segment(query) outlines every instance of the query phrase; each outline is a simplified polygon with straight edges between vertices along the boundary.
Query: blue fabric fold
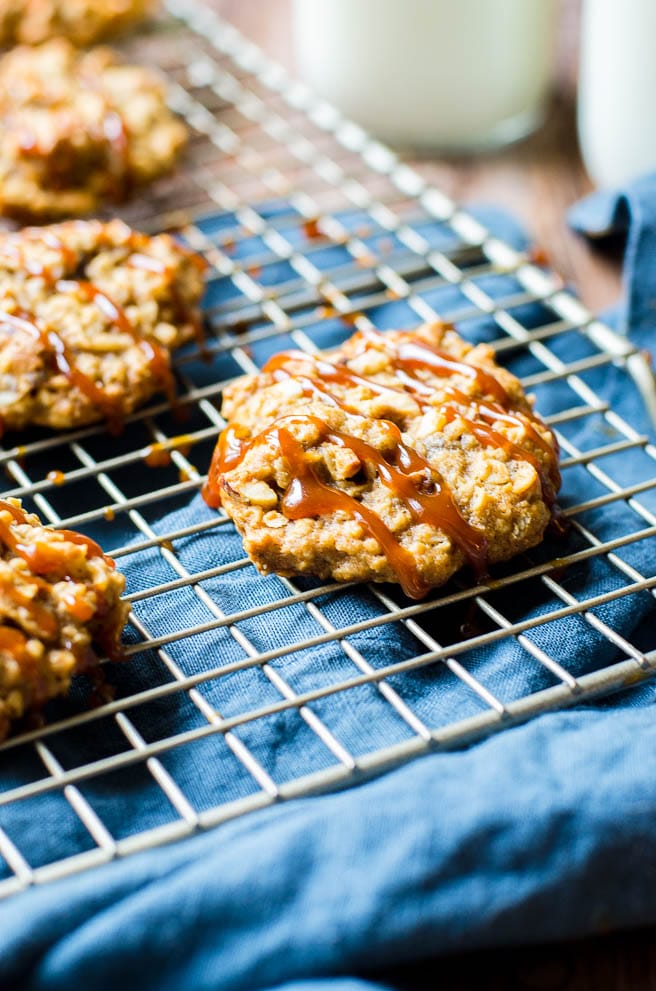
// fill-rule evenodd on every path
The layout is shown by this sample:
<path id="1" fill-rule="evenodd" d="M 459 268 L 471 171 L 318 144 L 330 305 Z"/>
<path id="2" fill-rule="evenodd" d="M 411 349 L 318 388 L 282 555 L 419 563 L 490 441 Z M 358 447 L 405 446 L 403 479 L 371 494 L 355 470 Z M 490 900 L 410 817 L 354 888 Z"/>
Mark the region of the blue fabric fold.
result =
<path id="1" fill-rule="evenodd" d="M 598 191 L 578 202 L 569 211 L 568 218 L 572 227 L 592 240 L 599 242 L 621 238 L 625 239 L 623 275 L 625 293 L 623 302 L 615 316 L 617 329 L 624 333 L 629 333 L 634 341 L 645 347 L 654 347 L 656 324 L 656 286 L 654 279 L 656 264 L 656 225 L 654 221 L 656 198 L 656 172 L 639 178 L 623 189 Z"/>
<path id="2" fill-rule="evenodd" d="M 186 840 L 29 890 L 0 904 L 0 987 L 14 989 L 137 988 L 141 991 L 271 989 L 290 991 L 383 991 L 385 969 L 458 951 L 552 939 L 656 922 L 655 776 L 648 756 L 656 742 L 655 685 L 648 683 L 608 699 L 540 717 L 460 751 L 434 753 L 347 790 L 268 807 Z M 558 580 L 575 599 L 608 594 L 608 601 L 593 610 L 596 626 L 577 616 L 539 624 L 559 602 L 539 581 L 492 592 L 489 598 L 507 618 L 533 620 L 524 644 L 512 639 L 473 648 L 458 660 L 504 703 L 555 684 L 554 677 L 525 646 L 557 657 L 574 676 L 594 671 L 626 655 L 604 635 L 603 624 L 640 649 L 654 649 L 654 598 L 649 592 L 612 599 L 628 578 L 615 563 L 593 557 L 570 567 Z M 230 674 L 198 684 L 199 697 L 226 716 L 281 698 L 259 668 L 249 665 L 243 637 L 257 650 L 278 650 L 270 666 L 298 692 L 354 675 L 352 660 L 335 640 L 308 650 L 285 651 L 285 645 L 323 632 L 301 602 L 238 622 L 241 642 L 224 625 L 166 647 L 183 676 L 230 664 Z M 292 707 L 237 729 L 238 739 L 277 783 L 334 764 L 335 757 Z M 253 793 L 257 786 L 219 734 L 161 755 L 162 764 L 197 810 Z M 311 706 L 332 735 L 356 756 L 413 734 L 373 685 L 313 702 Z M 346 641 L 374 668 L 404 660 L 427 648 L 401 623 L 376 625 L 385 610 L 364 588 L 324 594 L 322 612 L 337 629 L 368 619 L 372 628 L 350 634 Z M 76 852 L 90 841 L 60 795 L 48 794 L 36 805 L 0 806 L 0 823 L 17 846 L 47 863 L 54 846 Z M 128 808 L 144 830 L 174 818 L 160 790 L 136 767 L 112 783 L 102 779 L 81 783 L 81 791 L 113 835 L 121 837 Z M 390 677 L 387 682 L 431 729 L 482 711 L 483 703 L 440 664 Z M 285 593 L 279 580 L 243 567 L 201 582 L 201 590 L 225 613 L 275 601 Z M 161 635 L 217 616 L 192 589 L 135 602 L 138 620 Z M 244 553 L 235 529 L 227 525 L 175 541 L 176 556 L 190 573 L 240 561 Z M 197 706 L 184 694 L 128 710 L 133 723 L 146 741 L 206 724 Z M 109 720 L 51 741 L 63 767 L 93 759 L 117 744 L 117 728 Z M 631 381 L 622 370 L 603 366 L 586 380 L 639 430 L 649 429 Z M 111 672 L 119 698 L 171 680 L 156 657 L 145 653 Z M 581 513 L 580 521 L 605 538 L 639 531 L 646 522 L 624 501 Z M 131 592 L 176 578 L 164 556 L 153 548 L 120 559 Z M 632 299 L 648 281 L 642 249 L 656 234 L 656 193 L 642 201 L 637 247 L 628 274 Z M 564 422 L 565 440 L 585 452 L 621 438 L 600 415 Z M 605 456 L 602 469 L 625 486 L 653 477 L 653 462 L 636 451 Z M 627 223 L 631 238 L 636 214 L 594 199 L 580 209 L 577 221 L 598 229 Z M 565 470 L 563 505 L 573 505 L 607 491 L 579 464 Z M 214 517 L 198 497 L 152 525 L 161 535 Z M 651 578 L 656 572 L 654 538 L 617 548 L 619 562 Z M 457 605 L 424 620 L 426 630 L 444 644 L 470 619 Z M 0 766 L 3 788 L 34 778 L 33 756 L 18 748 Z M 573 403 L 567 382 L 536 387 L 539 410 L 547 415 Z M 497 235 L 519 241 L 515 222 L 484 213 Z M 586 341 L 565 335 L 551 346 L 569 360 Z M 519 354 L 508 361 L 517 374 L 532 374 L 531 355 Z M 466 328 L 474 340 L 493 333 L 483 318 Z M 116 547 L 130 537 L 119 518 L 111 531 Z M 401 311 L 390 303 L 378 324 L 393 326 Z M 554 543 L 531 554 L 534 563 L 554 557 Z M 587 546 L 582 536 L 569 534 L 566 551 Z"/>

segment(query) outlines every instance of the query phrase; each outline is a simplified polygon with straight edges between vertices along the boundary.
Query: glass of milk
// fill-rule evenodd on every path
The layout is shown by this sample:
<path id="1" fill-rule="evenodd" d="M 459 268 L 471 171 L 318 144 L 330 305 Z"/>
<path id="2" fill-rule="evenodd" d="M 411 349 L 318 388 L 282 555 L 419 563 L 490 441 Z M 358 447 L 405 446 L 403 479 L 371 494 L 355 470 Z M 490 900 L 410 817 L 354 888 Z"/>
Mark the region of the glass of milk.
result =
<path id="1" fill-rule="evenodd" d="M 584 160 L 591 178 L 600 186 L 620 185 L 642 173 L 656 169 L 656 129 L 653 124 L 656 101 L 656 0 L 585 0 L 582 14 L 578 109 L 579 139 Z"/>
<path id="2" fill-rule="evenodd" d="M 554 0 L 294 0 L 293 15 L 297 69 L 312 88 L 375 136 L 395 145 L 459 152 L 493 148 L 525 136 L 539 124 L 550 85 L 556 8 Z"/>

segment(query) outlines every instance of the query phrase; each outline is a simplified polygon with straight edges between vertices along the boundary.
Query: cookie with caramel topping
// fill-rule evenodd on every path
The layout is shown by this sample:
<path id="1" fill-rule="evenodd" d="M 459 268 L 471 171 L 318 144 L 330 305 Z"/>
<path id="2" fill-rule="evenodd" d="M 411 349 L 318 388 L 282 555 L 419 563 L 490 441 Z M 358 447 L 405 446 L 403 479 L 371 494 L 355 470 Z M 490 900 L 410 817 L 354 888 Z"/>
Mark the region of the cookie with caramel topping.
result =
<path id="1" fill-rule="evenodd" d="M 158 392 L 174 393 L 169 352 L 200 333 L 198 303 L 204 288 L 204 261 L 164 234 L 151 237 L 135 232 L 117 219 L 107 223 L 80 220 L 15 232 L 0 232 L 0 426 L 9 431 L 36 425 L 60 429 L 77 427 L 106 419 L 112 429 L 120 428 L 125 417 Z"/>
<path id="2" fill-rule="evenodd" d="M 144 20 L 153 10 L 156 4 L 151 0 L 0 0 L 0 45 L 30 44 L 34 45 L 59 36 L 65 37 L 76 45 L 85 46 L 122 32 Z"/>
<path id="3" fill-rule="evenodd" d="M 98 664 L 98 654 L 114 659 L 121 658 L 120 638 L 130 609 L 121 599 L 125 583 L 123 576 L 116 572 L 113 563 L 94 542 L 75 532 L 45 528 L 37 516 L 23 512 L 19 500 L 0 500 L 0 741 L 6 737 L 13 723 L 31 711 L 38 710 L 49 700 L 66 693 L 75 674 L 91 669 Z"/>
<path id="4" fill-rule="evenodd" d="M 222 413 L 229 422 L 217 445 L 204 495 L 211 506 L 222 505 L 243 536 L 246 551 L 260 570 L 288 576 L 304 574 L 341 581 L 398 582 L 410 597 L 421 598 L 468 563 L 480 577 L 490 562 L 505 560 L 539 543 L 549 522 L 560 482 L 557 444 L 552 433 L 534 411 L 515 376 L 497 365 L 490 347 L 468 345 L 449 324 L 435 323 L 410 332 L 358 332 L 338 350 L 316 355 L 287 351 L 270 359 L 261 374 L 244 377 L 226 389 Z"/>
<path id="5" fill-rule="evenodd" d="M 135 188 L 148 183 L 171 170 L 186 139 L 186 128 L 166 107 L 164 86 L 159 76 L 147 68 L 122 64 L 109 49 L 97 48 L 85 53 L 77 50 L 66 40 L 59 38 L 36 47 L 19 47 L 0 58 L 0 213 L 22 219 L 49 220 L 91 213 L 107 202 L 125 200 Z"/>

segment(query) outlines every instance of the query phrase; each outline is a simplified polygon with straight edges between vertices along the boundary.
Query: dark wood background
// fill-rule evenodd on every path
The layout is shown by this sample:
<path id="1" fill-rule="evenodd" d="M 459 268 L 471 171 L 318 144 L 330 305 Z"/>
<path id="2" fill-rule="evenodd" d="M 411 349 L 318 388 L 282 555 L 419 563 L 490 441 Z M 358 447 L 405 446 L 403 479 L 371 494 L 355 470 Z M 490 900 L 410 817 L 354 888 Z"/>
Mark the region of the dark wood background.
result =
<path id="1" fill-rule="evenodd" d="M 579 27 L 579 0 L 561 0 L 554 92 L 544 126 L 527 141 L 491 156 L 451 159 L 405 156 L 417 169 L 452 197 L 464 203 L 485 201 L 510 209 L 521 219 L 537 245 L 545 250 L 553 268 L 567 281 L 574 285 L 583 301 L 596 312 L 616 300 L 621 290 L 619 259 L 601 254 L 568 230 L 565 218 L 566 208 L 592 189 L 577 148 L 575 104 Z M 427 982 L 421 970 L 400 973 L 418 986 L 433 985 L 441 991 L 624 991 L 656 991 L 656 931 L 650 929 L 609 935 L 572 943 L 471 954 L 438 962 Z M 286 67 L 294 70 L 290 22 L 290 0 L 209 0 L 219 13 Z"/>

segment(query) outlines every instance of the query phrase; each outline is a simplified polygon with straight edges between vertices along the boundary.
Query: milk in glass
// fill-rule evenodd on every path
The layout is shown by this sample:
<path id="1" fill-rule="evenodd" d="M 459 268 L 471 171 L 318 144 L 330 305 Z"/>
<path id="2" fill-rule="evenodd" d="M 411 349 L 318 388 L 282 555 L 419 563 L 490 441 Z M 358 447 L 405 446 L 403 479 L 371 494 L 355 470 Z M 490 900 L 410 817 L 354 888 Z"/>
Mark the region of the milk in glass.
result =
<path id="1" fill-rule="evenodd" d="M 555 17 L 555 0 L 294 0 L 294 27 L 297 64 L 302 76 L 316 91 L 376 136 L 397 145 L 460 151 L 498 146 L 530 132 L 540 120 L 550 81 Z"/>
<path id="2" fill-rule="evenodd" d="M 584 160 L 591 177 L 600 186 L 619 185 L 644 172 L 656 170 L 656 128 L 654 124 L 656 101 L 656 0 L 585 0 L 582 15 L 578 110 L 579 137 Z"/>

